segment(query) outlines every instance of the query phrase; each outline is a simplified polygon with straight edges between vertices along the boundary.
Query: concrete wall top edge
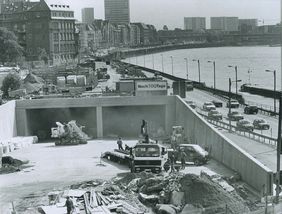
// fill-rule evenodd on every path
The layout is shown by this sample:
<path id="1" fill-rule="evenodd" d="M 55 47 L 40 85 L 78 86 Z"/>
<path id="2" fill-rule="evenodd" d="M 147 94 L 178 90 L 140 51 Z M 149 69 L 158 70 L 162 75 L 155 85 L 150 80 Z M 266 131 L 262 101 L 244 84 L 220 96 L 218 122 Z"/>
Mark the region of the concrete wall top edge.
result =
<path id="1" fill-rule="evenodd" d="M 203 123 L 211 129 L 218 135 L 239 151 L 246 156 L 251 160 L 254 162 L 263 169 L 268 172 L 273 172 L 273 171 L 256 159 L 247 152 L 237 145 L 234 142 L 219 131 L 209 123 L 202 117 L 193 109 L 192 108 L 192 112 L 194 112 Z M 185 102 L 185 101 L 178 96 L 176 96 L 176 100 L 177 100 L 186 106 L 190 109 L 191 109 Z"/>
<path id="2" fill-rule="evenodd" d="M 50 99 L 45 99 L 23 100 L 16 100 L 16 109 L 30 109 L 53 108 L 77 107 L 82 107 L 113 106 L 123 106 L 152 105 L 161 105 L 174 104 L 175 100 L 175 96 L 161 96 L 135 97 L 132 96 L 128 97 L 108 97 L 86 98 L 64 98 L 60 99 L 56 98 Z"/>

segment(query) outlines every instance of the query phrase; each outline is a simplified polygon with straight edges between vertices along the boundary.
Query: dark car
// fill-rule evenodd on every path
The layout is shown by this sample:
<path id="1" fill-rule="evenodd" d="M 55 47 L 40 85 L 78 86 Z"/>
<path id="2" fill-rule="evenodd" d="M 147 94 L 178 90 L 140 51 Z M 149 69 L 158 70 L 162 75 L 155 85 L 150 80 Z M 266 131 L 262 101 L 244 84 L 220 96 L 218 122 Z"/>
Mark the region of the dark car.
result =
<path id="1" fill-rule="evenodd" d="M 212 111 L 208 112 L 208 118 L 214 120 L 222 120 L 222 114 L 220 113 L 216 110 L 210 110 Z"/>
<path id="2" fill-rule="evenodd" d="M 244 113 L 247 114 L 257 114 L 258 112 L 258 107 L 253 105 L 248 105 L 250 106 L 246 106 L 244 109 Z"/>
<path id="3" fill-rule="evenodd" d="M 216 107 L 218 108 L 223 107 L 223 103 L 221 101 L 213 100 L 212 102 L 215 106 Z"/>
<path id="4" fill-rule="evenodd" d="M 248 131 L 252 132 L 254 130 L 254 126 L 253 125 L 250 121 L 246 120 L 241 120 L 237 122 L 236 126 L 236 130 L 241 131 Z"/>
<path id="5" fill-rule="evenodd" d="M 227 116 L 229 120 L 234 121 L 238 121 L 244 119 L 244 116 L 238 112 L 236 111 L 231 112 L 229 115 L 229 112 Z"/>
<path id="6" fill-rule="evenodd" d="M 236 100 L 231 100 L 230 103 L 230 108 L 239 108 L 239 104 L 240 105 L 238 101 Z M 226 105 L 229 109 L 229 100 Z"/>
<path id="7" fill-rule="evenodd" d="M 263 130 L 267 130 L 270 129 L 270 125 L 265 121 L 267 120 L 261 119 L 256 119 L 253 121 L 253 125 L 255 129 Z"/>
<path id="8" fill-rule="evenodd" d="M 178 147 L 178 152 L 183 151 L 185 152 L 187 156 L 186 158 L 186 162 L 193 162 L 196 166 L 201 165 L 207 163 L 208 159 L 209 161 L 209 156 L 208 152 L 204 150 L 201 146 L 194 144 L 180 144 Z M 179 154 L 175 155 L 178 157 L 179 157 Z"/>

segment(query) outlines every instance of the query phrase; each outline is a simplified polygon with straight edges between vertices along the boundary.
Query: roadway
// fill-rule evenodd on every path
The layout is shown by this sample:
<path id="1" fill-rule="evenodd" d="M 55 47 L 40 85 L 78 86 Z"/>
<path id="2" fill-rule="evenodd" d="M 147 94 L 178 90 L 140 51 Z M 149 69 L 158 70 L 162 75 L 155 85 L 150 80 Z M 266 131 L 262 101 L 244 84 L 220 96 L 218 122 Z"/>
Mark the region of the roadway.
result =
<path id="1" fill-rule="evenodd" d="M 226 130 L 219 128 L 217 128 L 220 132 L 233 141 L 238 146 L 243 149 L 266 166 L 275 172 L 276 170 L 276 149 L 273 147 L 239 135 L 235 133 L 230 133 Z M 228 108 L 226 108 L 226 103 L 209 93 L 195 89 L 194 90 L 186 93 L 186 98 L 183 100 L 191 100 L 195 103 L 197 107 L 197 111 L 201 111 L 204 102 L 215 100 L 223 102 L 223 108 L 217 108 L 218 111 L 222 113 L 224 118 L 223 121 L 228 122 L 227 118 Z M 243 108 L 235 109 L 235 110 L 241 112 L 245 118 L 252 121 L 256 118 L 262 118 L 268 121 L 272 129 L 273 137 L 277 137 L 278 127 L 278 119 L 276 118 L 260 114 L 254 115 L 249 115 L 243 114 Z M 270 130 L 264 130 L 262 134 L 270 136 L 271 132 Z M 256 130 L 257 133 L 261 133 L 261 131 Z M 236 125 L 236 122 L 232 122 L 233 125 Z M 282 159 L 281 164 L 282 166 Z"/>
<path id="2" fill-rule="evenodd" d="M 197 107 L 197 111 L 199 111 L 207 116 L 207 112 L 202 110 L 202 105 L 203 107 L 204 102 L 211 102 L 212 100 L 216 100 L 221 102 L 223 103 L 223 107 L 221 108 L 217 108 L 217 109 L 223 116 L 223 122 L 229 123 L 229 119 L 228 121 L 227 116 L 229 110 L 226 106 L 226 101 L 221 100 L 215 96 L 209 93 L 197 89 L 193 89 L 195 90 L 186 93 L 186 99 L 184 100 L 189 100 L 194 102 L 195 103 Z M 254 132 L 256 133 L 265 135 L 270 137 L 277 138 L 278 134 L 278 118 L 272 117 L 262 114 L 259 113 L 255 115 L 244 114 L 244 108 L 240 106 L 239 108 L 231 109 L 231 111 L 237 111 L 243 115 L 245 119 L 250 120 L 248 121 L 252 122 L 256 119 L 260 119 L 258 118 L 265 119 L 270 125 L 270 129 L 268 130 L 259 130 L 255 129 Z M 232 125 L 236 126 L 236 121 L 231 121 Z"/>

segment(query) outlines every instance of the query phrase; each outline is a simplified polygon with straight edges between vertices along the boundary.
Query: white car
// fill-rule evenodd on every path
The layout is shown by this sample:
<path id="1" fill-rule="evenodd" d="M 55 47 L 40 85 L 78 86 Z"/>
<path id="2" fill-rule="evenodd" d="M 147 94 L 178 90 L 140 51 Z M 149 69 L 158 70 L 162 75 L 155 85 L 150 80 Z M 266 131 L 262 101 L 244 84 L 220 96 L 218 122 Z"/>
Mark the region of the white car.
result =
<path id="1" fill-rule="evenodd" d="M 217 110 L 216 109 L 215 105 L 211 102 L 205 102 L 203 105 L 203 110 L 209 111 L 213 110 Z"/>

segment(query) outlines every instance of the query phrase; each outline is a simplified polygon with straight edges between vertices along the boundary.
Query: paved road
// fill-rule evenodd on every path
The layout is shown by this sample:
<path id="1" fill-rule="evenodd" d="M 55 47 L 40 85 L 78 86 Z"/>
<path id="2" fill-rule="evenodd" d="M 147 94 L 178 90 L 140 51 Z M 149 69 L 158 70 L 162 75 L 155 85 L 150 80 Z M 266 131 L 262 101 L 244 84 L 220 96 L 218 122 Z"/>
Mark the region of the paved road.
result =
<path id="1" fill-rule="evenodd" d="M 209 101 L 210 102 L 213 100 L 215 100 L 223 102 L 223 108 L 217 108 L 217 109 L 223 116 L 223 122 L 224 122 L 228 123 L 227 116 L 229 110 L 230 109 L 226 108 L 226 103 L 219 99 L 206 92 L 198 90 L 199 89 L 194 89 L 193 91 L 189 92 L 187 92 L 187 96 L 185 100 L 191 100 L 195 102 L 199 110 L 201 109 L 204 103 Z M 265 135 L 267 136 L 276 138 L 278 134 L 278 119 L 276 118 L 261 114 L 260 113 L 256 115 L 248 115 L 244 114 L 244 110 L 241 106 L 239 109 L 232 109 L 232 111 L 237 111 L 241 113 L 244 117 L 246 119 L 250 120 L 252 123 L 254 119 L 256 119 L 261 118 L 266 120 L 270 125 L 271 128 L 268 130 L 254 130 L 254 132 Z M 232 121 L 232 125 L 236 126 L 236 122 Z"/>

